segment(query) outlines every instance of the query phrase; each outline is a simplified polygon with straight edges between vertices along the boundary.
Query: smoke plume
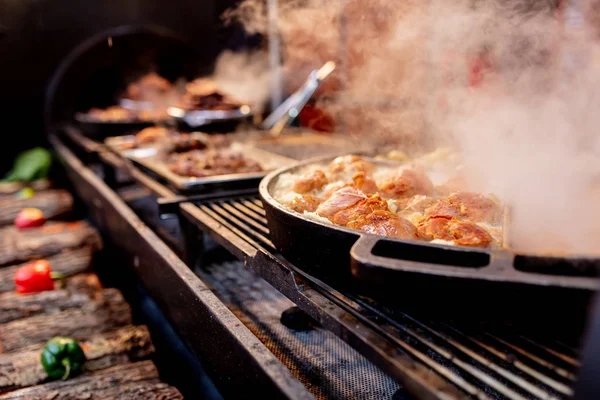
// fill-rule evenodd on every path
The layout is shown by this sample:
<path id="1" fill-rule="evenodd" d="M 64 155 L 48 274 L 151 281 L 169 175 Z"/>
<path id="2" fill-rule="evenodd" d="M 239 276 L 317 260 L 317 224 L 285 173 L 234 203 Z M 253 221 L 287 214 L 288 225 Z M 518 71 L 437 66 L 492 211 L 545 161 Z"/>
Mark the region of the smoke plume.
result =
<path id="1" fill-rule="evenodd" d="M 600 250 L 600 208 L 596 206 L 599 200 L 600 154 L 600 114 L 595 111 L 600 105 L 600 48 L 596 26 L 600 20 L 598 2 L 587 2 L 581 10 L 586 19 L 578 26 L 564 23 L 558 0 L 457 0 L 402 1 L 387 0 L 280 0 L 278 28 L 281 34 L 287 88 L 294 88 L 313 69 L 330 60 L 336 61 L 338 67 L 321 104 L 335 115 L 341 131 L 397 149 L 412 151 L 450 145 L 462 155 L 462 170 L 471 190 L 495 194 L 511 208 L 511 246 L 524 251 L 595 253 Z M 268 32 L 265 3 L 261 0 L 245 0 L 238 8 L 227 13 L 226 18 L 240 20 L 250 32 Z"/>

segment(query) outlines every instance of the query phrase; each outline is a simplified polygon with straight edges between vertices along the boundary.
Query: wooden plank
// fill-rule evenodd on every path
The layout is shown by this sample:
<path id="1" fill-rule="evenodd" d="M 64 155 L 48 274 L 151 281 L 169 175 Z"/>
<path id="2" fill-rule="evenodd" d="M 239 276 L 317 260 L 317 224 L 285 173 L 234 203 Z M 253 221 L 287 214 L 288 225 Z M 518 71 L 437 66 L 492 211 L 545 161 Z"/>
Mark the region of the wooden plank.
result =
<path id="1" fill-rule="evenodd" d="M 120 295 L 116 289 L 107 289 L 101 290 L 99 281 L 92 273 L 73 277 L 68 280 L 66 289 L 56 290 L 24 295 L 13 292 L 0 293 L 0 324 L 4 324 L 12 321 L 37 315 L 52 315 L 70 309 L 80 309 L 94 312 Z"/>
<path id="2" fill-rule="evenodd" d="M 131 323 L 131 312 L 129 306 L 117 290 L 106 291 L 107 295 L 103 306 L 91 311 L 83 309 L 66 310 L 52 315 L 39 315 L 10 322 L 0 326 L 0 353 L 12 352 L 32 345 L 44 343 L 51 338 L 57 336 L 64 336 L 82 340 L 96 334 L 113 330 Z"/>
<path id="3" fill-rule="evenodd" d="M 68 191 L 62 190 L 49 190 L 35 193 L 33 197 L 25 199 L 14 196 L 4 196 L 0 197 L 0 225 L 10 225 L 14 223 L 14 220 L 20 211 L 25 208 L 37 208 L 42 211 L 46 219 L 54 219 L 58 217 L 67 215 L 73 209 L 73 197 Z"/>
<path id="4" fill-rule="evenodd" d="M 59 272 L 68 277 L 88 270 L 91 266 L 95 247 L 90 245 L 74 249 L 68 249 L 50 257 L 46 258 L 50 263 L 53 270 Z M 14 277 L 16 270 L 26 263 L 16 265 L 0 267 L 0 293 L 15 290 Z"/>
<path id="5" fill-rule="evenodd" d="M 118 399 L 122 400 L 131 399 L 151 399 L 174 400 L 183 398 L 177 390 L 159 381 L 158 373 L 151 361 L 142 361 L 137 363 L 123 364 L 63 381 L 56 381 L 10 392 L 0 397 L 3 400 L 23 400 L 27 399 L 52 400 L 67 400 L 80 399 L 93 400 L 100 399 L 105 400 Z"/>
<path id="6" fill-rule="evenodd" d="M 11 195 L 16 193 L 26 187 L 30 187 L 38 191 L 48 190 L 52 185 L 52 183 L 46 179 L 29 182 L 0 182 L 0 196 Z"/>
<path id="7" fill-rule="evenodd" d="M 101 241 L 99 235 L 89 224 L 83 221 L 69 223 L 61 222 L 51 222 L 39 228 L 35 228 L 19 230 L 12 226 L 6 227 L 0 229 L 0 265 L 4 265 L 27 261 L 27 260 L 51 256 L 57 254 L 66 249 L 82 247 L 88 245 L 95 247 L 97 250 L 101 245 Z"/>
<path id="8" fill-rule="evenodd" d="M 120 364 L 144 359 L 150 356 L 154 351 L 149 332 L 145 326 L 127 326 L 117 330 L 93 336 L 87 340 L 80 342 L 86 356 L 85 371 L 95 371 L 111 367 Z M 40 384 L 48 378 L 40 362 L 40 355 L 44 345 L 36 345 L 12 354 L 0 354 L 0 393 Z"/>

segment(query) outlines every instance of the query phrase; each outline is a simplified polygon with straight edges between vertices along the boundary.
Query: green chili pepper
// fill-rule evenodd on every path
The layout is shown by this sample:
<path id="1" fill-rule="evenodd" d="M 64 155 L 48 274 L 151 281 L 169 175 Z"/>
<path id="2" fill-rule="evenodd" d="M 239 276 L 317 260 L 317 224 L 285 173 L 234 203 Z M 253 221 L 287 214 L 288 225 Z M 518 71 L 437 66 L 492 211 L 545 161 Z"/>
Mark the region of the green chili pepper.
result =
<path id="1" fill-rule="evenodd" d="M 48 342 L 41 353 L 41 363 L 48 376 L 53 379 L 60 379 L 65 380 L 71 376 L 81 371 L 86 358 L 81 346 L 73 339 L 64 337 L 55 337 Z"/>

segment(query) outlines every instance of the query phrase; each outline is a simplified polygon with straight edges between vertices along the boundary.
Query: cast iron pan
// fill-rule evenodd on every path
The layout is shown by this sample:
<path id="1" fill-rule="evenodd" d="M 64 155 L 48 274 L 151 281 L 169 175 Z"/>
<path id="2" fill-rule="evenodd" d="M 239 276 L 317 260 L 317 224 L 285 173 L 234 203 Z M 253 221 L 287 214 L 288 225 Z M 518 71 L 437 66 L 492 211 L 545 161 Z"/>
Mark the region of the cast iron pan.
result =
<path id="1" fill-rule="evenodd" d="M 272 241 L 278 250 L 291 262 L 326 281 L 351 287 L 379 301 L 396 305 L 433 309 L 440 311 L 467 307 L 471 313 L 474 308 L 486 313 L 502 311 L 514 312 L 535 309 L 539 316 L 555 316 L 558 308 L 574 315 L 583 312 L 600 281 L 597 279 L 600 263 L 599 259 L 583 257 L 548 257 L 515 253 L 502 249 L 496 250 L 432 244 L 422 241 L 401 240 L 374 235 L 311 220 L 282 205 L 271 196 L 281 174 L 294 173 L 313 163 L 329 163 L 334 157 L 327 157 L 308 161 L 275 171 L 265 177 L 258 188 L 265 210 Z"/>

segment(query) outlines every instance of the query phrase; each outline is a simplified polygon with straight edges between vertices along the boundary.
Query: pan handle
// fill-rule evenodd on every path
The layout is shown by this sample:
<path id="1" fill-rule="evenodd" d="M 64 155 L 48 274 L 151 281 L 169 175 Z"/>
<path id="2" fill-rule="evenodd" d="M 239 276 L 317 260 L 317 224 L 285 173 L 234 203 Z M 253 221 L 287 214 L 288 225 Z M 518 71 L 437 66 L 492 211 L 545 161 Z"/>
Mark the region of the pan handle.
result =
<path id="1" fill-rule="evenodd" d="M 469 277 L 473 275 L 474 270 L 485 271 L 491 262 L 491 253 L 487 250 L 458 247 L 439 246 L 411 241 L 391 240 L 370 235 L 362 235 L 351 249 L 351 265 L 353 275 L 358 278 L 373 271 L 385 271 L 389 273 L 404 273 L 409 272 L 423 274 L 431 274 L 458 277 Z"/>

